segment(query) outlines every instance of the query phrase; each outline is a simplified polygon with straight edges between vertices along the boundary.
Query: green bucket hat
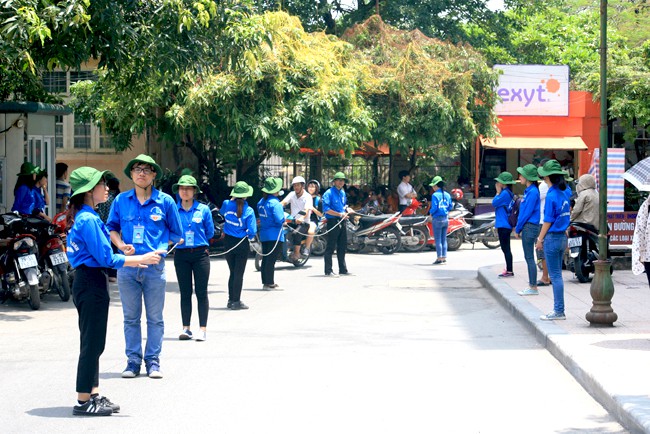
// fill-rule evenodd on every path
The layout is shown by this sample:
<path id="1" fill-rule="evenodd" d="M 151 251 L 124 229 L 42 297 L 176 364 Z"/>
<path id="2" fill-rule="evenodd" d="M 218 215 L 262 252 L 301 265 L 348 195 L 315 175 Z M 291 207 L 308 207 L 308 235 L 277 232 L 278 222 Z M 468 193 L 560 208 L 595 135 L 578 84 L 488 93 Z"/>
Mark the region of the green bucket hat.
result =
<path id="1" fill-rule="evenodd" d="M 84 166 L 76 169 L 70 174 L 69 181 L 73 194 L 70 196 L 73 197 L 79 194 L 88 192 L 94 188 L 107 174 L 111 174 L 109 170 L 101 171 L 91 167 Z"/>
<path id="2" fill-rule="evenodd" d="M 178 182 L 172 185 L 172 191 L 175 195 L 178 191 L 179 186 L 189 186 L 194 187 L 197 193 L 202 193 L 198 185 L 197 180 L 193 176 L 189 175 L 184 175 L 180 177 Z"/>
<path id="3" fill-rule="evenodd" d="M 240 181 L 235 184 L 232 190 L 230 196 L 237 198 L 245 198 L 250 197 L 253 193 L 253 187 L 249 186 L 245 181 Z"/>
<path id="4" fill-rule="evenodd" d="M 510 185 L 512 184 L 516 184 L 517 181 L 513 179 L 513 177 L 511 173 L 507 172 L 501 172 L 498 177 L 493 179 L 502 184 Z"/>
<path id="5" fill-rule="evenodd" d="M 334 182 L 335 180 L 342 179 L 347 182 L 348 180 L 345 176 L 343 172 L 336 172 L 334 176 L 331 180 L 330 182 Z"/>
<path id="6" fill-rule="evenodd" d="M 40 167 L 36 166 L 30 162 L 23 162 L 20 168 L 20 173 L 16 175 L 18 176 L 22 176 L 27 175 L 38 174 L 40 171 Z"/>
<path id="7" fill-rule="evenodd" d="M 434 186 L 441 182 L 443 182 L 443 178 L 440 176 L 435 176 L 432 180 L 429 186 Z"/>
<path id="8" fill-rule="evenodd" d="M 129 179 L 131 179 L 131 171 L 133 166 L 137 163 L 141 163 L 151 165 L 154 169 L 156 173 L 156 181 L 162 177 L 162 169 L 154 160 L 154 159 L 149 156 L 144 154 L 140 154 L 135 158 L 130 161 L 125 168 L 124 172 Z"/>
<path id="9" fill-rule="evenodd" d="M 517 172 L 522 175 L 526 179 L 529 181 L 540 181 L 540 178 L 538 177 L 537 168 L 534 164 L 527 164 L 526 166 L 520 167 L 517 168 Z"/>
<path id="10" fill-rule="evenodd" d="M 269 177 L 265 179 L 263 188 L 261 189 L 263 193 L 272 194 L 276 193 L 282 188 L 283 182 L 284 181 L 280 178 Z"/>
<path id="11" fill-rule="evenodd" d="M 566 171 L 563 171 L 559 162 L 553 159 L 546 162 L 543 166 L 538 168 L 537 170 L 540 177 L 545 177 L 550 175 L 557 174 L 565 176 L 568 175 Z"/>

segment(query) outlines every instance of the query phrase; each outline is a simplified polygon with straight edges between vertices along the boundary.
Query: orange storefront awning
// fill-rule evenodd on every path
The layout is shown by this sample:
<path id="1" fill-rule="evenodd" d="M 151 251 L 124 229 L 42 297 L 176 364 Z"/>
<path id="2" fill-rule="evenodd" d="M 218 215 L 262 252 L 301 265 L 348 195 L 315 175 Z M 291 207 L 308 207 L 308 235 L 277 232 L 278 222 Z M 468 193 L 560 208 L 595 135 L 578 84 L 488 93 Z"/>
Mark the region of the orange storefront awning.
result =
<path id="1" fill-rule="evenodd" d="M 581 137 L 500 137 L 495 139 L 491 139 L 480 137 L 481 144 L 486 148 L 499 149 L 532 149 L 555 150 L 588 150 L 587 146 Z"/>

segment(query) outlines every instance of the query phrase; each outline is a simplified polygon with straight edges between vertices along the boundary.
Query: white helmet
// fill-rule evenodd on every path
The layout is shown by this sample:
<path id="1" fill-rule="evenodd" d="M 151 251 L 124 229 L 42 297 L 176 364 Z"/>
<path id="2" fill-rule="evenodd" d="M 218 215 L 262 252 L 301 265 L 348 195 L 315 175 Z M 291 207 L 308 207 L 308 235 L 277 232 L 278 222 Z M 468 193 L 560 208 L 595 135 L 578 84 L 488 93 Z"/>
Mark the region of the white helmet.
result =
<path id="1" fill-rule="evenodd" d="M 297 177 L 294 177 L 291 184 L 292 186 L 295 184 L 300 183 L 305 184 L 306 182 L 304 178 L 305 177 L 299 176 L 295 176 Z"/>

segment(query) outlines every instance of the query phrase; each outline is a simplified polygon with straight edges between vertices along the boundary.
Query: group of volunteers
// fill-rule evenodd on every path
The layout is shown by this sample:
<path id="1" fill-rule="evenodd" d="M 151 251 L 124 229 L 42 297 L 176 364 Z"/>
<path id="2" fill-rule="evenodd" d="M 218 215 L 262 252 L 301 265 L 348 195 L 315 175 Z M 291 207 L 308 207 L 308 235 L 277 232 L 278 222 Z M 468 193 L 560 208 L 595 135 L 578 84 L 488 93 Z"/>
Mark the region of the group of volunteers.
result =
<path id="1" fill-rule="evenodd" d="M 513 231 L 516 237 L 522 239 L 522 245 L 528 273 L 528 287 L 517 293 L 522 296 L 539 295 L 538 287 L 552 285 L 554 300 L 553 311 L 540 317 L 544 320 L 565 320 L 564 285 L 562 274 L 562 265 L 564 253 L 567 247 L 567 238 L 566 231 L 571 221 L 580 222 L 591 225 L 594 231 L 598 224 L 599 202 L 594 175 L 587 174 L 580 176 L 576 190 L 578 194 L 575 205 L 571 206 L 573 194 L 567 182 L 571 180 L 558 161 L 552 160 L 542 160 L 539 167 L 530 164 L 517 168 L 518 181 L 508 172 L 502 172 L 495 180 L 497 193 L 492 202 L 496 215 L 495 224 L 506 263 L 506 267 L 499 277 L 503 278 L 514 277 L 513 260 L 510 244 L 510 237 Z M 520 199 L 516 226 L 509 217 L 515 206 L 516 198 L 510 187 L 518 182 L 525 186 L 524 196 Z M 537 268 L 535 258 L 535 250 L 542 264 L 543 273 L 541 279 L 537 280 Z"/>
<path id="2" fill-rule="evenodd" d="M 76 270 L 72 291 L 79 319 L 80 343 L 76 385 L 77 401 L 72 414 L 82 416 L 106 416 L 119 412 L 121 407 L 99 393 L 99 359 L 105 348 L 109 305 L 109 270 L 117 268 L 117 280 L 124 318 L 125 351 L 127 362 L 121 377 L 130 379 L 139 375 L 144 361 L 147 377 L 161 379 L 160 358 L 164 330 L 163 311 L 166 285 L 165 256 L 175 248 L 174 260 L 181 297 L 182 330 L 179 340 L 189 340 L 195 337 L 190 329 L 193 291 L 197 299 L 200 331 L 196 334 L 196 341 L 205 341 L 209 307 L 207 289 L 210 272 L 209 241 L 214 235 L 214 223 L 209 208 L 195 199 L 201 191 L 195 178 L 185 174 L 171 187 L 178 200 L 154 188 L 154 181 L 162 176 L 162 168 L 149 156 L 141 154 L 127 164 L 124 173 L 134 183 L 134 188 L 114 195 L 105 224 L 95 209 L 109 199 L 107 183 L 113 174 L 90 167 L 81 167 L 70 173 L 69 182 L 72 192 L 68 199 L 67 223 L 68 227 L 67 250 L 69 261 Z M 262 189 L 263 197 L 257 205 L 260 220 L 259 237 L 263 246 L 262 275 L 263 290 L 271 290 L 279 287 L 274 280 L 274 264 L 282 248 L 284 216 L 283 206 L 288 203 L 302 234 L 313 236 L 318 216 L 326 215 L 328 222 L 328 245 L 325 255 L 325 276 L 338 277 L 332 268 L 332 254 L 337 249 L 339 274 L 349 274 L 345 261 L 346 231 L 341 223 L 349 214 L 344 186 L 346 177 L 339 171 L 332 181 L 333 186 L 319 198 L 320 184 L 311 180 L 306 191 L 304 177 L 295 177 L 292 183 L 293 190 L 281 203 L 278 196 L 284 182 L 279 178 L 267 178 Z M 258 232 L 255 214 L 246 199 L 252 196 L 254 188 L 239 180 L 219 209 L 225 221 L 223 230 L 226 260 L 230 271 L 227 309 L 238 310 L 249 308 L 241 300 L 243 278 L 250 248 L 249 243 Z M 146 316 L 146 345 L 143 352 L 141 323 L 143 302 Z M 21 173 L 37 173 L 25 163 Z"/>

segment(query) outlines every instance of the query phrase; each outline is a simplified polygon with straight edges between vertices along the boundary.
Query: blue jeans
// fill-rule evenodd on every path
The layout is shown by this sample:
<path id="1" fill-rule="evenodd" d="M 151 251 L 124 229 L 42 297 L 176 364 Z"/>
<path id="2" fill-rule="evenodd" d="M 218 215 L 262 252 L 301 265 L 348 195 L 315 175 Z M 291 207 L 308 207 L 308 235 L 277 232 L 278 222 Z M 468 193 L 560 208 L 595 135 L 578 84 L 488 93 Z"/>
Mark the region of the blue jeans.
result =
<path id="1" fill-rule="evenodd" d="M 540 230 L 540 226 L 541 225 L 529 222 L 524 224 L 521 234 L 522 243 L 524 255 L 527 265 L 529 282 L 529 286 L 534 287 L 537 285 L 537 268 L 535 258 L 535 246 Z"/>
<path id="2" fill-rule="evenodd" d="M 554 311 L 558 313 L 564 313 L 564 283 L 562 277 L 562 262 L 564 253 L 567 247 L 567 238 L 565 232 L 548 232 L 544 239 L 544 252 L 546 259 L 548 269 L 553 288 L 554 302 Z"/>
<path id="3" fill-rule="evenodd" d="M 144 358 L 145 364 L 154 361 L 159 362 L 159 357 L 161 350 L 164 332 L 163 310 L 164 306 L 166 282 L 165 262 L 163 258 L 158 265 L 150 265 L 146 268 L 125 267 L 118 270 L 117 277 L 124 318 L 124 329 L 126 349 L 126 355 L 129 361 L 139 366 Z M 147 337 L 145 350 L 143 358 L 141 325 L 142 307 L 143 299 L 146 313 L 147 327 Z"/>
<path id="4" fill-rule="evenodd" d="M 432 217 L 432 225 L 436 248 L 437 258 L 445 258 L 447 254 L 447 239 L 446 235 L 449 223 L 447 215 L 443 217 Z"/>

